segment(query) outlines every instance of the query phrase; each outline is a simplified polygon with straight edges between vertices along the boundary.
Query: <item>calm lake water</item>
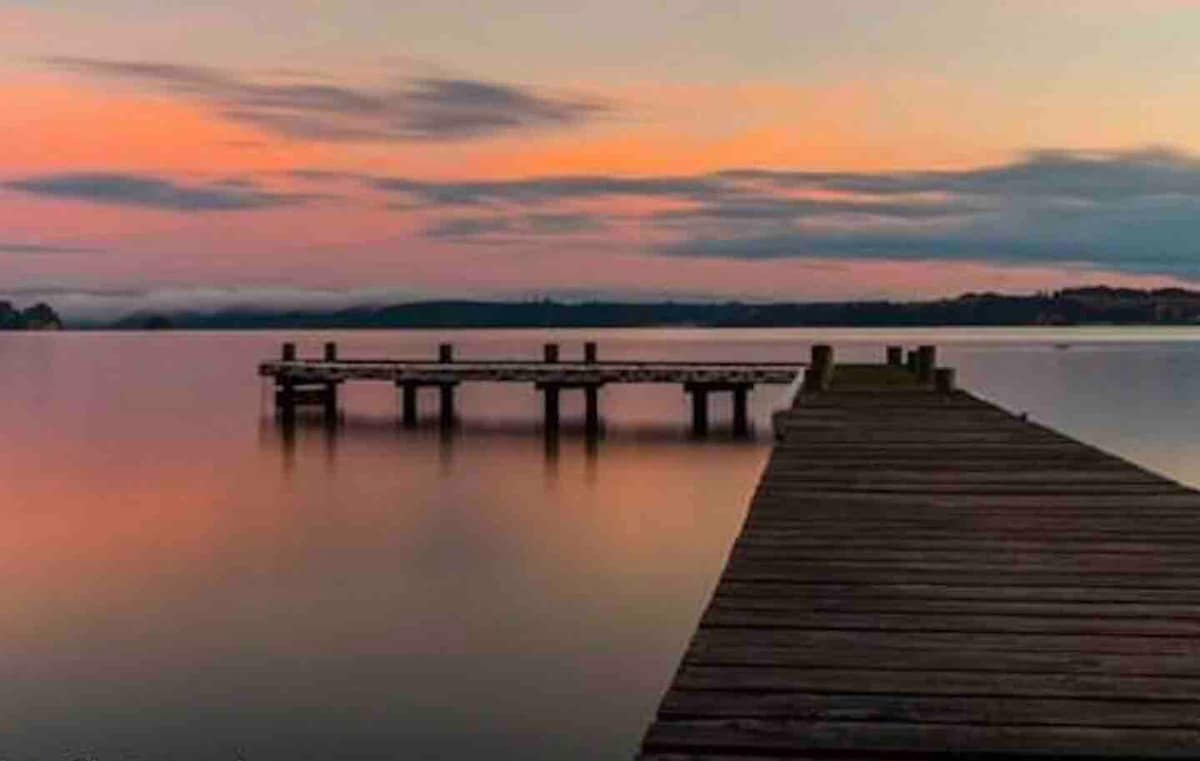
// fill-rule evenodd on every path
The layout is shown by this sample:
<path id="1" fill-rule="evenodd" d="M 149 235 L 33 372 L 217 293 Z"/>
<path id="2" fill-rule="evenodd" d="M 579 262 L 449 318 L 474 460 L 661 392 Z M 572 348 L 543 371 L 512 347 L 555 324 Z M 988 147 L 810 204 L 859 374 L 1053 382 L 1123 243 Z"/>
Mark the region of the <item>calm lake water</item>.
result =
<path id="1" fill-rule="evenodd" d="M 433 424 L 411 432 L 397 428 L 395 390 L 386 385 L 353 385 L 342 394 L 346 421 L 334 435 L 313 424 L 285 437 L 272 421 L 268 389 L 254 373 L 258 361 L 278 355 L 280 341 L 296 339 L 305 355 L 336 339 L 344 356 L 432 356 L 439 340 L 453 340 L 461 357 L 537 357 L 544 340 L 559 340 L 568 358 L 588 339 L 599 340 L 602 358 L 803 360 L 812 341 L 833 342 L 843 360 L 879 358 L 885 343 L 938 343 L 943 363 L 958 367 L 961 384 L 1007 407 L 1192 485 L 1200 485 L 1200 329 L 951 330 L 794 330 L 498 331 L 0 335 L 0 759 L 240 759 L 630 759 L 723 565 L 769 448 L 769 411 L 782 402 L 783 387 L 763 387 L 752 396 L 758 440 L 689 440 L 687 399 L 678 387 L 610 387 L 602 396 L 608 436 L 594 448 L 569 431 L 549 450 L 536 428 L 540 397 L 523 386 L 465 386 L 460 393 L 461 430 L 444 438 Z M 568 394 L 564 415 L 577 419 L 582 402 Z M 727 400 L 719 399 L 715 420 L 728 419 Z M 433 396 L 421 401 L 436 416 Z"/>

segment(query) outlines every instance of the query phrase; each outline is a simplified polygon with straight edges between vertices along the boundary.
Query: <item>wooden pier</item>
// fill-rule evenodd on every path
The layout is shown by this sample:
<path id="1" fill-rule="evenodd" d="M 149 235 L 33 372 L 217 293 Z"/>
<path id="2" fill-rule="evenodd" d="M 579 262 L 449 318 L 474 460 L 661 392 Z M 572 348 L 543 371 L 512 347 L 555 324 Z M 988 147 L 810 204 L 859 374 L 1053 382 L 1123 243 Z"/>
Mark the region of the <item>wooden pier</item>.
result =
<path id="1" fill-rule="evenodd" d="M 572 390 L 583 391 L 585 403 L 585 430 L 596 435 L 601 429 L 600 394 L 605 385 L 641 383 L 679 385 L 692 399 L 692 424 L 695 434 L 705 434 L 709 428 L 708 400 L 713 393 L 730 392 L 733 402 L 733 430 L 736 435 L 749 434 L 748 397 L 758 384 L 792 384 L 805 362 L 758 362 L 599 361 L 596 343 L 587 342 L 579 361 L 562 360 L 558 343 L 544 344 L 542 360 L 456 360 L 452 344 L 440 344 L 436 360 L 340 359 L 336 344 L 326 343 L 321 359 L 298 359 L 295 344 L 284 344 L 281 359 L 261 363 L 258 374 L 274 379 L 276 409 L 282 420 L 293 420 L 298 407 L 319 406 L 329 421 L 337 420 L 339 386 L 350 381 L 380 381 L 394 384 L 401 395 L 401 419 L 406 426 L 416 426 L 419 417 L 418 394 L 424 388 L 438 390 L 440 424 L 449 428 L 456 421 L 455 390 L 463 382 L 528 383 L 543 395 L 545 431 L 558 432 L 562 392 Z"/>
<path id="2" fill-rule="evenodd" d="M 956 389 L 951 371 L 935 369 L 932 350 L 914 351 L 910 365 L 899 349 L 890 349 L 886 366 L 812 366 L 796 404 L 776 418 L 779 440 L 761 479 L 739 539 L 640 750 L 645 761 L 765 759 L 853 759 L 1200 758 L 1200 494 Z"/>

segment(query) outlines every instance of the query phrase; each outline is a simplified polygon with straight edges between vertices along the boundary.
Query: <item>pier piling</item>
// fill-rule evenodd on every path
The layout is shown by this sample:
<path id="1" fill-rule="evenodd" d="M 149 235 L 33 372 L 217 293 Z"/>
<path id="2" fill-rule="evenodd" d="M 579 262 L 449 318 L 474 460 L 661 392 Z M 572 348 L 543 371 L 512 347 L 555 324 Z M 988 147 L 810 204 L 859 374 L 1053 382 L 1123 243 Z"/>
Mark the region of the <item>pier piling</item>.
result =
<path id="1" fill-rule="evenodd" d="M 436 359 L 365 360 L 340 358 L 336 343 L 327 342 L 320 359 L 298 359 L 295 344 L 284 343 L 281 360 L 262 362 L 258 373 L 275 381 L 277 411 L 282 418 L 290 418 L 299 406 L 324 405 L 330 419 L 337 419 L 339 386 L 350 381 L 383 381 L 393 383 L 399 397 L 399 418 L 407 428 L 418 425 L 420 389 L 437 387 L 440 395 L 440 424 L 447 429 L 456 423 L 455 393 L 458 383 L 474 381 L 516 383 L 531 383 L 544 396 L 545 430 L 557 432 L 561 423 L 561 399 L 563 390 L 581 390 L 584 397 L 584 427 L 590 439 L 601 433 L 600 392 L 609 383 L 679 384 L 692 397 L 693 431 L 701 436 L 709 430 L 708 398 L 712 392 L 732 392 L 732 425 L 735 435 L 749 434 L 748 396 L 756 384 L 791 384 L 804 362 L 600 361 L 595 341 L 584 342 L 582 360 L 562 361 L 558 343 L 546 343 L 540 360 L 456 360 L 452 343 L 439 344 Z M 813 350 L 820 366 L 819 378 L 827 378 L 832 371 L 832 348 L 822 347 Z"/>

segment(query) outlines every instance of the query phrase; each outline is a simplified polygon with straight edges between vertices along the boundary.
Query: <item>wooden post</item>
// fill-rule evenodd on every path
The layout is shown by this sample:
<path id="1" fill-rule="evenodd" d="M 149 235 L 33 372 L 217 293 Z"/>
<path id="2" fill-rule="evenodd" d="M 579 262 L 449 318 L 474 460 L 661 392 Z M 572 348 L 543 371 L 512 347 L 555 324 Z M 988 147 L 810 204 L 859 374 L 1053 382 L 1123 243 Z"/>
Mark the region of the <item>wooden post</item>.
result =
<path id="1" fill-rule="evenodd" d="M 418 399 L 419 385 L 413 382 L 403 382 L 400 384 L 402 396 L 402 418 L 403 424 L 407 427 L 415 427 L 418 423 L 419 416 L 418 411 Z"/>
<path id="2" fill-rule="evenodd" d="M 934 384 L 937 391 L 947 393 L 954 391 L 956 387 L 956 372 L 954 368 L 937 368 L 934 372 Z"/>
<path id="3" fill-rule="evenodd" d="M 936 368 L 936 347 L 932 345 L 921 345 L 917 351 L 917 365 L 916 370 L 918 383 L 932 383 L 934 380 L 934 372 Z"/>
<path id="4" fill-rule="evenodd" d="M 455 383 L 443 383 L 439 385 L 440 393 L 440 423 L 443 428 L 447 429 L 453 427 L 455 420 Z"/>
<path id="5" fill-rule="evenodd" d="M 708 389 L 700 384 L 687 387 L 692 396 L 692 431 L 695 436 L 704 436 L 708 430 Z"/>
<path id="6" fill-rule="evenodd" d="M 584 361 L 588 364 L 593 364 L 597 362 L 598 354 L 598 348 L 597 343 L 593 341 L 589 341 L 584 344 Z"/>
<path id="7" fill-rule="evenodd" d="M 448 364 L 453 362 L 453 344 L 449 343 L 439 343 L 438 362 L 444 364 Z"/>
<path id="8" fill-rule="evenodd" d="M 895 367 L 903 366 L 904 359 L 903 358 L 903 347 L 899 346 L 888 346 L 886 350 L 887 361 L 887 365 Z"/>
<path id="9" fill-rule="evenodd" d="M 547 384 L 542 387 L 544 398 L 544 430 L 549 433 L 557 432 L 559 428 L 560 418 L 560 387 L 555 384 Z"/>
<path id="10" fill-rule="evenodd" d="M 916 351 L 910 350 L 906 353 L 906 358 L 905 365 L 908 371 L 915 374 L 918 368 L 918 359 Z"/>
<path id="11" fill-rule="evenodd" d="M 744 385 L 738 385 L 733 390 L 733 430 L 735 435 L 740 437 L 748 435 L 749 431 L 748 418 L 748 395 L 749 387 Z"/>
<path id="12" fill-rule="evenodd" d="M 814 345 L 811 349 L 811 358 L 810 365 L 805 374 L 805 386 L 807 390 L 814 391 L 827 390 L 831 384 L 834 368 L 834 356 L 833 347 L 828 345 Z"/>
<path id="13" fill-rule="evenodd" d="M 586 434 L 590 437 L 597 435 L 600 427 L 599 410 L 599 385 L 592 384 L 584 387 L 585 401 L 585 424 Z"/>
<path id="14" fill-rule="evenodd" d="M 324 415 L 327 423 L 336 422 L 338 415 L 338 390 L 339 384 L 336 380 L 325 383 Z M 324 345 L 323 356 L 325 362 L 333 362 L 337 360 L 337 343 L 327 341 Z"/>
<path id="15" fill-rule="evenodd" d="M 276 377 L 276 389 L 275 400 L 277 413 L 285 424 L 289 424 L 295 421 L 295 389 L 294 384 L 290 377 L 284 372 Z M 296 361 L 296 344 L 291 342 L 284 342 L 282 346 L 281 356 L 283 361 L 287 362 Z"/>
<path id="16" fill-rule="evenodd" d="M 557 363 L 559 360 L 559 345 L 556 343 L 546 343 L 543 347 L 543 352 L 544 362 L 549 363 Z"/>

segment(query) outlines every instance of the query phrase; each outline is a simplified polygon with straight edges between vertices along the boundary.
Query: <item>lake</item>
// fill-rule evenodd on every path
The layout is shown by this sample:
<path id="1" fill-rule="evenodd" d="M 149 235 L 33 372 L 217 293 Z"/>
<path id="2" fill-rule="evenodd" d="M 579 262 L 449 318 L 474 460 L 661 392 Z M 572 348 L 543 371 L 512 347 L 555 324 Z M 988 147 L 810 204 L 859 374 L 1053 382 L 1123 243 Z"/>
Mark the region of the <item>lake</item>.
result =
<path id="1" fill-rule="evenodd" d="M 886 343 L 937 343 L 942 364 L 958 367 L 960 384 L 1008 408 L 1193 486 L 1200 482 L 1200 328 L 1081 329 L 444 331 L 0 334 L 0 759 L 247 759 L 630 759 L 717 578 L 770 448 L 769 412 L 784 402 L 784 387 L 760 387 L 751 398 L 757 438 L 743 442 L 718 432 L 706 442 L 688 437 L 689 403 L 679 387 L 612 387 L 603 392 L 606 437 L 593 447 L 574 429 L 550 447 L 538 431 L 540 396 L 525 386 L 466 385 L 458 394 L 462 426 L 448 437 L 437 430 L 435 398 L 421 399 L 429 422 L 414 431 L 398 427 L 396 390 L 387 384 L 351 384 L 341 394 L 345 420 L 336 432 L 304 419 L 292 435 L 274 424 L 269 387 L 256 376 L 256 365 L 292 339 L 311 357 L 325 340 L 337 341 L 344 357 L 433 357 L 440 341 L 453 341 L 459 358 L 539 357 L 543 341 L 560 341 L 565 359 L 578 355 L 584 340 L 598 340 L 602 359 L 804 360 L 813 341 L 833 343 L 841 360 L 880 360 Z M 583 402 L 568 392 L 563 416 L 577 423 Z M 714 412 L 717 429 L 728 422 L 728 401 L 720 397 Z"/>

